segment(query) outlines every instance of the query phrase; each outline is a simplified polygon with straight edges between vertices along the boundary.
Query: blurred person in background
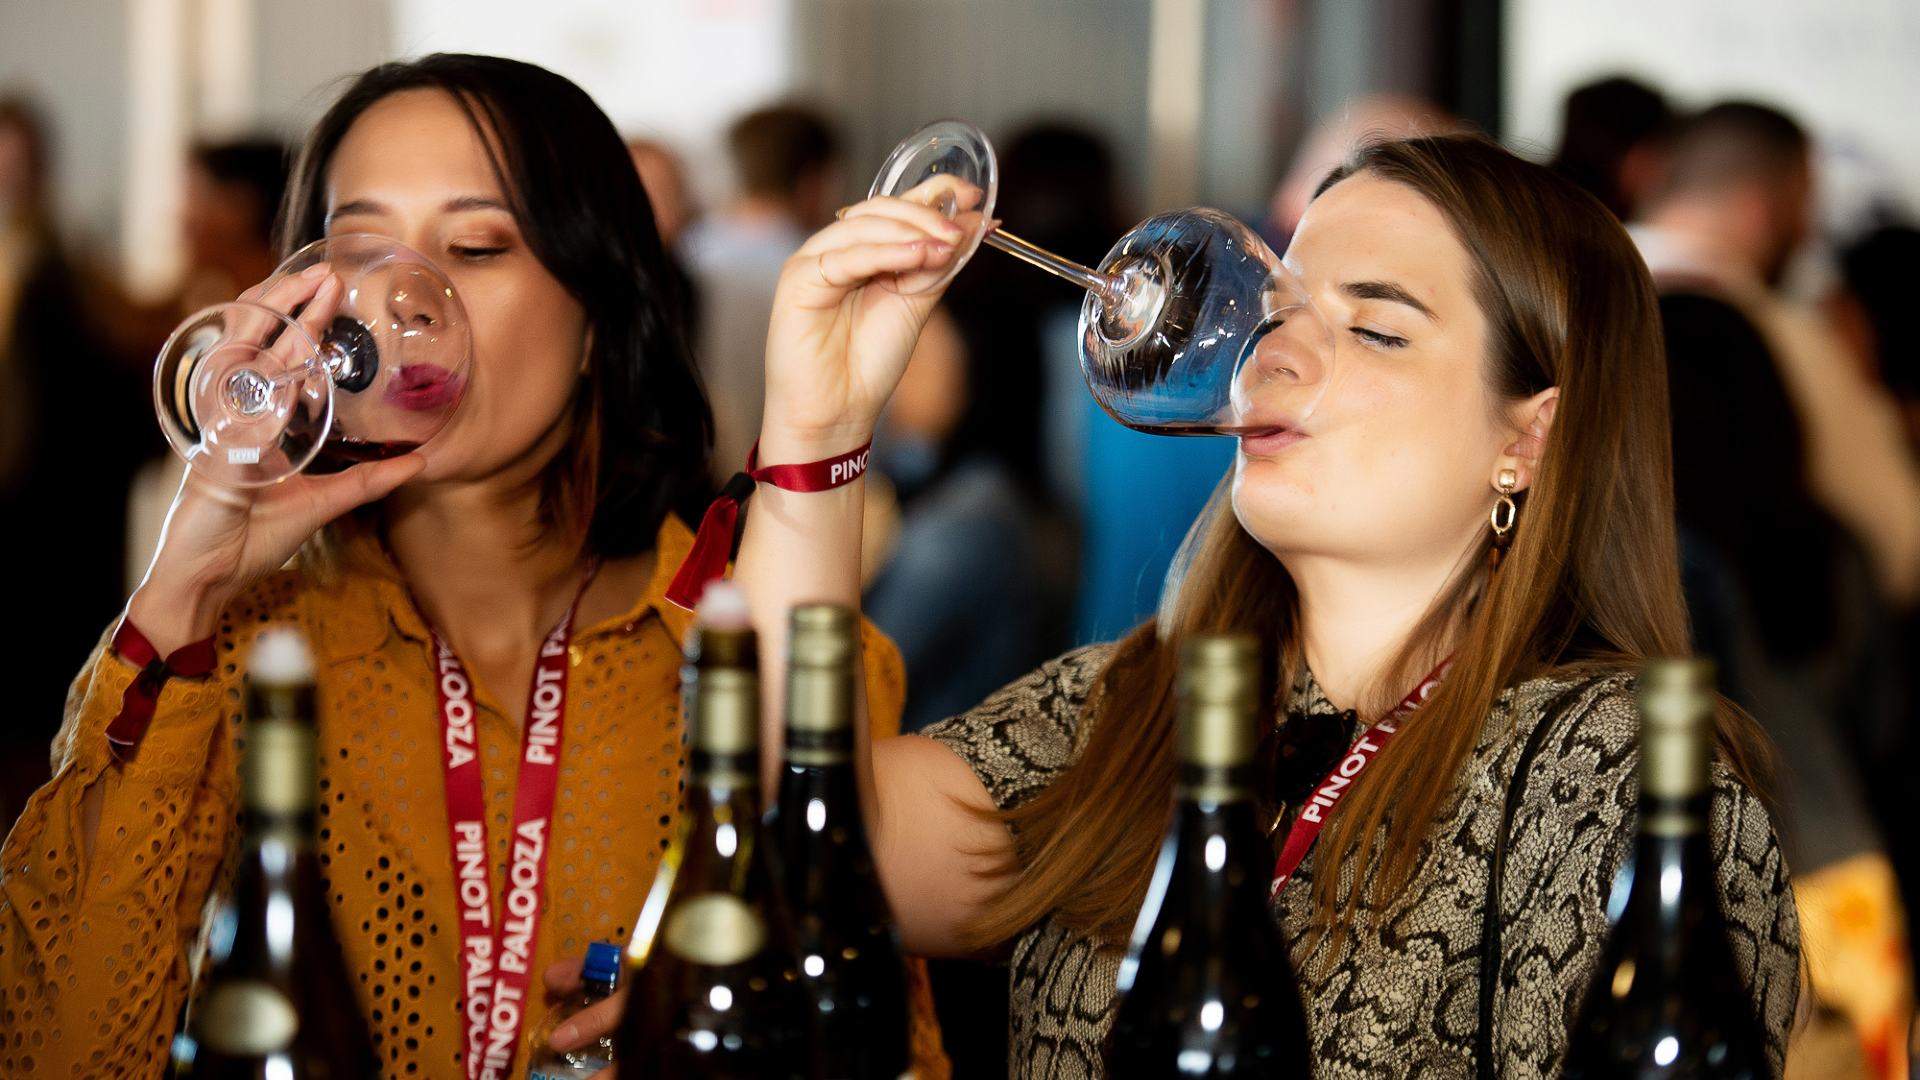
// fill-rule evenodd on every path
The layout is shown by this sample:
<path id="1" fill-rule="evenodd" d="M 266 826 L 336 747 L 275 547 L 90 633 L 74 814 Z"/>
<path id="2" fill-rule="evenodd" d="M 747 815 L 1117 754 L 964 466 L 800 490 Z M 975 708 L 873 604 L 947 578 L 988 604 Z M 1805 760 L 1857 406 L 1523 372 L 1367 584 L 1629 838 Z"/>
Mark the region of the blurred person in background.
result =
<path id="1" fill-rule="evenodd" d="M 687 228 L 681 253 L 690 270 L 702 307 L 696 352 L 714 409 L 716 479 L 723 479 L 742 469 L 759 428 L 764 384 L 765 331 L 772 308 L 775 283 L 784 264 L 813 229 L 830 219 L 841 186 L 840 141 L 827 118 L 802 105 L 784 104 L 756 110 L 734 122 L 725 139 L 735 187 L 734 197 Z"/>
<path id="2" fill-rule="evenodd" d="M 902 719 L 902 731 L 914 731 L 966 709 L 1043 659 L 1032 501 L 985 439 L 999 402 L 979 395 L 983 369 L 950 317 L 937 310 L 924 329 L 875 439 L 873 463 L 892 486 L 895 521 L 883 534 L 892 540 L 863 599 L 868 616 L 899 645 L 912 692 Z"/>
<path id="3" fill-rule="evenodd" d="M 627 143 L 629 154 L 653 205 L 662 243 L 671 251 L 679 246 L 687 228 L 698 215 L 698 209 L 687 180 L 684 163 L 678 154 L 664 142 L 649 138 L 630 138 Z"/>
<path id="4" fill-rule="evenodd" d="M 1630 220 L 1638 207 L 1662 179 L 1665 170 L 1667 146 L 1675 116 L 1665 97 L 1656 89 L 1628 76 L 1612 76 L 1583 85 L 1570 92 L 1563 106 L 1561 140 L 1550 166 L 1601 200 L 1622 221 Z"/>
<path id="5" fill-rule="evenodd" d="M 185 262 L 180 279 L 168 295 L 149 305 L 123 300 L 115 322 L 116 344 L 131 367 L 144 371 L 179 321 L 197 310 L 229 300 L 251 284 L 265 279 L 281 261 L 273 229 L 289 179 L 290 151 L 284 143 L 271 138 L 253 137 L 233 140 L 197 142 L 189 149 L 180 219 Z M 128 588 L 139 581 L 159 541 L 168 508 L 179 485 L 185 465 L 167 449 L 151 422 L 138 429 L 146 438 L 148 461 L 136 472 L 127 495 L 125 578 Z"/>
<path id="6" fill-rule="evenodd" d="M 1887 832 L 1876 824 L 1875 784 L 1867 782 L 1875 755 L 1861 747 L 1892 749 L 1891 739 L 1901 728 L 1898 642 L 1863 548 L 1809 490 L 1805 430 L 1763 336 L 1733 307 L 1711 296 L 1671 292 L 1661 298 L 1673 424 L 1675 501 L 1682 535 L 1727 574 L 1729 589 L 1708 599 L 1687 576 L 1695 631 L 1710 623 L 1718 633 L 1697 635 L 1697 647 L 1716 661 L 1723 690 L 1749 711 L 1782 750 L 1780 834 L 1795 885 L 1816 1000 L 1852 1023 L 1871 1076 L 1888 1076 L 1901 1037 L 1911 979 L 1900 943 L 1905 928 Z M 1904 829 L 1915 805 L 1904 777 L 1894 788 L 1905 812 L 1885 822 Z M 1830 1061 L 1797 1065 L 1821 1077 L 1859 1076 Z M 1823 1040 L 1810 1039 L 1805 1052 L 1814 1054 Z"/>
<path id="7" fill-rule="evenodd" d="M 1677 510 L 1686 534 L 1726 571 L 1733 587 L 1715 612 L 1694 592 L 1696 625 L 1718 627 L 1718 639 L 1700 641 L 1729 671 L 1728 685 L 1783 748 L 1789 811 L 1784 821 L 1816 992 L 1823 1007 L 1850 1020 L 1870 1067 L 1888 1068 L 1910 990 L 1898 869 L 1911 817 L 1906 780 L 1886 774 L 1900 744 L 1902 676 L 1891 627 L 1920 586 L 1920 471 L 1889 396 L 1865 376 L 1862 360 L 1820 313 L 1781 294 L 1779 283 L 1811 229 L 1812 172 L 1809 137 L 1793 119 L 1767 106 L 1734 101 L 1710 107 L 1677 126 L 1666 176 L 1632 230 L 1659 288 L 1672 394 Z"/>
<path id="8" fill-rule="evenodd" d="M 1872 372 L 1900 405 L 1911 444 L 1920 449 L 1920 340 L 1906 328 L 1915 295 L 1920 295 L 1920 227 L 1898 222 L 1877 227 L 1842 249 L 1840 263 L 1844 286 L 1837 298 L 1838 316 L 1859 354 L 1868 358 Z"/>
<path id="9" fill-rule="evenodd" d="M 1867 548 L 1882 599 L 1899 611 L 1920 599 L 1920 463 L 1908 444 L 1899 411 L 1888 394 L 1865 375 L 1863 362 L 1822 314 L 1778 292 L 1788 264 L 1810 232 L 1813 183 L 1809 137 L 1796 122 L 1776 109 L 1746 101 L 1717 104 L 1682 122 L 1674 134 L 1666 178 L 1644 208 L 1631 231 L 1662 292 L 1704 295 L 1728 306 L 1760 334 L 1780 372 L 1808 440 L 1808 481 L 1817 499 Z"/>
<path id="10" fill-rule="evenodd" d="M 28 611 L 29 592 L 55 581 L 62 592 L 60 604 L 34 604 L 30 631 L 14 635 L 8 652 L 14 676 L 12 718 L 0 739 L 0 830 L 11 824 L 28 796 L 49 774 L 45 746 L 56 728 L 71 669 L 77 668 L 122 600 L 119 576 L 125 533 L 125 490 L 137 455 L 128 455 L 126 435 L 153 432 L 139 373 L 118 364 L 103 332 L 103 314 L 63 246 L 54 221 L 51 134 L 37 109 L 24 98 L 0 98 L 0 523 L 0 566 L 8 567 L 7 609 Z"/>
<path id="11" fill-rule="evenodd" d="M 142 365 L 151 360 L 178 322 L 187 314 L 231 298 L 249 284 L 264 279 L 279 262 L 274 235 L 275 218 L 289 177 L 289 150 L 283 143 L 266 137 L 197 142 L 188 150 L 180 211 L 180 239 L 184 257 L 179 279 L 158 299 L 144 302 L 117 296 L 111 324 L 116 345 L 132 361 Z"/>
<path id="12" fill-rule="evenodd" d="M 1843 248 L 1840 263 L 1845 285 L 1837 304 L 1840 319 L 1864 356 L 1872 357 L 1876 376 L 1901 406 L 1911 447 L 1920 453 L 1920 347 L 1907 327 L 1914 296 L 1920 292 L 1920 227 L 1888 223 Z M 1897 665 L 1904 677 L 1891 717 L 1892 730 L 1870 734 L 1866 771 L 1884 830 L 1893 851 L 1906 898 L 1920 897 L 1920 812 L 1908 767 L 1920 744 L 1920 610 L 1910 609 L 1900 622 Z M 1920 952 L 1920 905 L 1908 900 L 1909 951 Z"/>
<path id="13" fill-rule="evenodd" d="M 697 290 L 679 249 L 686 229 L 699 211 L 689 188 L 682 159 L 664 142 L 646 138 L 629 138 L 627 148 L 654 209 L 662 243 L 681 291 L 681 304 L 685 326 L 701 326 L 701 309 Z"/>
<path id="14" fill-rule="evenodd" d="M 456 656 L 472 690 L 473 744 L 483 766 L 489 862 L 507 866 L 516 785 L 506 763 L 521 758 L 539 649 L 565 636 L 573 653 L 548 843 L 571 856 L 551 860 L 528 970 L 544 971 L 549 1001 L 528 1011 L 510 1072 L 523 1076 L 542 1013 L 577 989 L 587 943 L 627 936 L 675 827 L 683 749 L 678 674 L 691 615 L 665 600 L 666 587 L 693 542 L 677 511 L 708 494 L 709 413 L 683 330 L 666 294 L 667 269 L 645 193 L 614 126 L 580 87 L 535 65 L 496 57 L 440 53 L 362 72 L 312 129 L 285 206 L 285 247 L 351 231 L 387 236 L 425 253 L 450 277 L 472 322 L 472 375 L 457 415 L 443 432 L 414 453 L 250 490 L 224 488 L 190 470 L 148 572 L 72 683 L 52 782 L 33 797 L 0 855 L 0 1076 L 157 1076 L 190 989 L 203 915 L 237 828 L 241 674 L 259 627 L 299 627 L 317 655 L 319 783 L 334 924 L 386 1076 L 456 1076 L 470 1046 L 462 1016 L 462 909 L 448 828 L 440 676 Z M 322 268 L 242 295 L 298 317 L 311 334 L 328 325 L 343 283 Z M 897 653 L 864 624 L 866 699 L 877 732 L 895 728 L 904 692 Z M 945 1075 L 924 993 L 914 997 L 916 1070 Z M 34 543 L 18 563 L 43 578 L 69 534 L 12 528 Z M 590 1041 L 562 1022 L 552 1038 L 568 1050 Z M 624 1003 L 617 997 L 595 1007 L 610 1021 Z M 168 658 L 159 677 L 140 656 Z"/>
<path id="15" fill-rule="evenodd" d="M 190 150 L 183 210 L 183 227 L 188 267 L 178 306 L 186 312 L 224 301 L 270 274 L 280 260 L 272 232 L 289 177 L 289 149 L 274 139 L 251 138 L 240 140 L 198 143 Z"/>

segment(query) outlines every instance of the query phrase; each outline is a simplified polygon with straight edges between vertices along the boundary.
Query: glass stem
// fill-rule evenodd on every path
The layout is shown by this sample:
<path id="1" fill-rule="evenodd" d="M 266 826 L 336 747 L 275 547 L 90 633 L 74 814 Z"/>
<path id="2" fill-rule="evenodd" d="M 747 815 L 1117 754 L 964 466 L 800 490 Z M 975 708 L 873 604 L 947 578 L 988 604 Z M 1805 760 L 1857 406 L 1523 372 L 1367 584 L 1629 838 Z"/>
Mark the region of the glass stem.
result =
<path id="1" fill-rule="evenodd" d="M 1124 285 L 1118 278 L 1102 274 L 996 227 L 982 237 L 985 243 L 1097 295 L 1108 305 L 1123 303 L 1125 299 Z"/>

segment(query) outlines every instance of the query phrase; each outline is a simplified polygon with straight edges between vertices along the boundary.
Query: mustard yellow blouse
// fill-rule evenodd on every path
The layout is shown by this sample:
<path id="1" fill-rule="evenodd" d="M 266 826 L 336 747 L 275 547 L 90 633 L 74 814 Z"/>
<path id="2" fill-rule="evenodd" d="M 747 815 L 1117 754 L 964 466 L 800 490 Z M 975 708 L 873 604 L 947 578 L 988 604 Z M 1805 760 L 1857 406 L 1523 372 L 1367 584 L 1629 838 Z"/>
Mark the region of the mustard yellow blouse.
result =
<path id="1" fill-rule="evenodd" d="M 271 623 L 304 628 L 319 658 L 319 848 L 347 966 L 389 1077 L 464 1077 L 457 934 L 429 630 L 389 564 L 382 573 L 346 571 L 323 587 L 295 570 L 275 574 L 226 611 L 217 638 L 219 663 L 210 678 L 167 682 L 149 729 L 129 762 L 112 759 L 104 734 L 137 670 L 102 643 L 72 686 L 53 752 L 54 779 L 34 795 L 0 852 L 0 1076 L 159 1076 L 185 999 L 205 910 L 236 840 L 241 667 L 254 634 Z M 692 542 L 688 529 L 670 517 L 657 536 L 657 566 L 642 598 L 623 616 L 575 629 L 546 906 L 534 960 L 536 973 L 558 959 L 581 957 L 592 940 L 625 942 L 675 820 L 683 758 L 677 678 L 690 615 L 663 600 L 665 588 Z M 494 896 L 506 865 L 520 732 L 493 700 L 477 697 L 477 726 L 489 808 Z M 868 624 L 862 630 L 868 698 L 875 737 L 896 733 L 904 695 L 904 669 L 894 645 Z M 914 965 L 915 1061 L 922 1077 L 947 1075 L 923 972 Z M 102 784 L 104 807 L 90 861 L 79 851 L 81 794 Z M 541 1009 L 528 1016 L 514 1074 L 523 1073 Z"/>

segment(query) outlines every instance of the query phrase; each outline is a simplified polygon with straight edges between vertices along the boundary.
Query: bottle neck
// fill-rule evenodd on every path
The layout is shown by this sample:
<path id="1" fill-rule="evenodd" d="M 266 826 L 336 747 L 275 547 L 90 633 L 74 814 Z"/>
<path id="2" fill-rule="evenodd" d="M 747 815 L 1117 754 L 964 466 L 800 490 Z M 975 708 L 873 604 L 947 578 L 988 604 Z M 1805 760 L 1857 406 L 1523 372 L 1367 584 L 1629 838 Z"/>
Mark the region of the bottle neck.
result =
<path id="1" fill-rule="evenodd" d="M 1687 892 L 1700 893 L 1698 881 L 1712 882 L 1712 857 L 1706 829 L 1709 800 L 1705 793 L 1683 798 L 1643 794 L 1639 806 L 1639 825 L 1635 848 L 1637 867 L 1677 867 L 1689 879 Z M 1634 885 L 1636 892 L 1660 883 L 1636 869 Z"/>
<path id="2" fill-rule="evenodd" d="M 779 804 L 794 805 L 794 798 L 818 797 L 838 801 L 858 798 L 851 732 L 848 728 L 812 730 L 790 726 L 786 732 L 783 766 L 780 773 Z"/>
<path id="3" fill-rule="evenodd" d="M 759 755 L 757 751 L 722 753 L 704 751 L 697 748 L 691 752 L 687 788 L 687 801 L 690 812 L 724 805 L 738 809 L 752 808 L 756 813 L 760 801 L 758 789 Z"/>
<path id="4" fill-rule="evenodd" d="M 1232 766 L 1205 765 L 1189 761 L 1181 763 L 1176 790 L 1177 806 L 1218 807 L 1244 802 L 1251 807 L 1254 799 L 1255 770 L 1249 763 Z"/>
<path id="5" fill-rule="evenodd" d="M 1641 741 L 1639 816 L 1637 851 L 1663 865 L 1674 859 L 1685 859 L 1690 864 L 1711 862 L 1706 843 L 1711 753 L 1709 715 L 1701 712 L 1679 719 L 1650 716 L 1643 718 Z M 1689 876 L 1696 867 L 1688 865 Z"/>
<path id="6" fill-rule="evenodd" d="M 252 689 L 251 717 L 246 726 L 247 745 L 241 765 L 242 803 L 248 835 L 281 835 L 304 845 L 310 841 L 315 823 L 317 796 L 317 740 L 311 723 L 312 687 L 291 688 L 257 687 Z"/>
<path id="7" fill-rule="evenodd" d="M 1271 852 L 1263 837 L 1252 791 L 1252 769 L 1248 766 L 1226 768 L 1183 764 L 1172 831 L 1180 843 L 1181 860 L 1199 859 L 1211 872 L 1232 869 L 1236 875 L 1263 877 L 1270 868 Z"/>

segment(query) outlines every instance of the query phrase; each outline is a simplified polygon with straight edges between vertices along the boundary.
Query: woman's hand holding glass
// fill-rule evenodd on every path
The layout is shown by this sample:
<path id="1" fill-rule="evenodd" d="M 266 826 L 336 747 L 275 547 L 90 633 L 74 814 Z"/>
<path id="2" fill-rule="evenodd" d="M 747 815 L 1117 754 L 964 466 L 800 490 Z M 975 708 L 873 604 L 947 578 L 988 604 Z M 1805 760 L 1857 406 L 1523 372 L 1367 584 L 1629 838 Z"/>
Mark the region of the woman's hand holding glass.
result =
<path id="1" fill-rule="evenodd" d="M 128 604 L 128 615 L 162 654 L 213 633 L 221 609 L 247 587 L 280 567 L 322 526 L 352 509 L 382 497 L 421 471 L 426 462 L 418 452 L 351 468 L 334 475 L 299 474 L 271 486 L 246 488 L 225 485 L 189 468 L 167 516 L 159 544 L 146 575 Z M 342 283 L 323 263 L 294 276 L 277 279 L 248 290 L 239 299 L 288 315 L 313 341 L 322 339 L 342 297 Z M 267 348 L 296 348 L 298 340 L 284 333 Z M 272 320 L 262 311 L 263 330 Z"/>
<path id="2" fill-rule="evenodd" d="M 872 198 L 842 210 L 839 220 L 812 236 L 785 265 L 777 287 L 767 350 L 767 387 L 760 459 L 773 464 L 809 461 L 856 448 L 870 440 L 880 414 L 903 373 L 917 336 L 941 294 L 941 288 L 912 293 L 889 286 L 925 274 L 937 279 L 968 235 L 965 225 L 950 220 L 930 204 L 944 199 L 953 201 L 964 211 L 979 194 L 966 186 L 928 184 L 901 198 Z"/>

